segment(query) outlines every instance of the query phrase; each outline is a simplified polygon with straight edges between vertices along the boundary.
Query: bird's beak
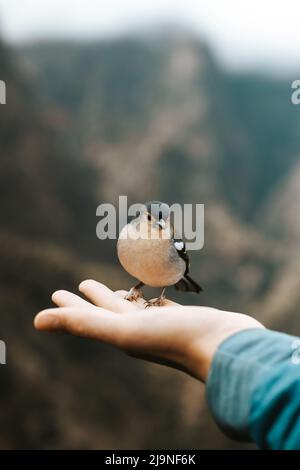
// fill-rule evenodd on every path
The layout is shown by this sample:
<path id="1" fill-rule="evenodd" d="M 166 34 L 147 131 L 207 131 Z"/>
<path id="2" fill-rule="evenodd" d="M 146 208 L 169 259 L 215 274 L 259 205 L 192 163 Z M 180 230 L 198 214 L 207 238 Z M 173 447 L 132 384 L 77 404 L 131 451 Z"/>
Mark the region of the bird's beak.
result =
<path id="1" fill-rule="evenodd" d="M 164 219 L 160 219 L 157 223 L 160 228 L 160 229 L 164 229 L 166 227 L 166 223 L 165 223 Z"/>

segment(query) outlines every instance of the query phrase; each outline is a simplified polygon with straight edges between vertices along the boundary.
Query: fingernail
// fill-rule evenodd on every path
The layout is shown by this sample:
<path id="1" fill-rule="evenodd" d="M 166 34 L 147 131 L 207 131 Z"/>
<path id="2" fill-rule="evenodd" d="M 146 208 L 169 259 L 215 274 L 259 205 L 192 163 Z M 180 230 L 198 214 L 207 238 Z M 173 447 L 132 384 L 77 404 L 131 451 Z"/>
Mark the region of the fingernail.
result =
<path id="1" fill-rule="evenodd" d="M 89 281 L 90 280 L 85 280 L 80 283 L 78 289 L 79 287 L 79 291 L 81 288 L 85 288 L 84 287 Z"/>
<path id="2" fill-rule="evenodd" d="M 51 296 L 51 300 L 54 301 L 55 296 L 60 292 L 58 291 L 54 291 L 56 292 L 53 292 Z"/>

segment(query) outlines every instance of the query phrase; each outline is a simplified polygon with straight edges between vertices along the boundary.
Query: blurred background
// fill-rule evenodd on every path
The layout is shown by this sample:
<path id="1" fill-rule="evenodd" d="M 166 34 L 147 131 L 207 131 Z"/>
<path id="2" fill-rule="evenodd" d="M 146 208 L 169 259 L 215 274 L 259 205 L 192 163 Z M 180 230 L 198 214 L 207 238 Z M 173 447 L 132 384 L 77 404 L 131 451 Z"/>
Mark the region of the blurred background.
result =
<path id="1" fill-rule="evenodd" d="M 0 369 L 0 447 L 7 449 L 23 448 L 196 449 L 246 448 L 246 444 L 231 442 L 216 428 L 207 410 L 203 386 L 184 374 L 129 358 L 108 347 L 86 340 L 60 335 L 41 334 L 32 329 L 33 314 L 50 305 L 50 294 L 58 288 L 76 290 L 81 279 L 95 278 L 115 289 L 132 287 L 132 280 L 117 263 L 115 241 L 102 242 L 96 239 L 96 207 L 102 202 L 117 203 L 120 194 L 128 195 L 130 204 L 156 198 L 171 203 L 205 203 L 205 246 L 200 252 L 192 252 L 192 275 L 206 289 L 199 297 L 177 294 L 169 288 L 169 296 L 183 303 L 199 303 L 251 314 L 270 327 L 300 335 L 300 220 L 300 107 L 291 104 L 291 82 L 300 78 L 300 55 L 299 2 L 220 1 L 128 0 L 106 2 L 75 0 L 0 0 L 0 79 L 7 83 L 7 105 L 0 105 L 0 338 L 7 343 L 7 364 Z"/>

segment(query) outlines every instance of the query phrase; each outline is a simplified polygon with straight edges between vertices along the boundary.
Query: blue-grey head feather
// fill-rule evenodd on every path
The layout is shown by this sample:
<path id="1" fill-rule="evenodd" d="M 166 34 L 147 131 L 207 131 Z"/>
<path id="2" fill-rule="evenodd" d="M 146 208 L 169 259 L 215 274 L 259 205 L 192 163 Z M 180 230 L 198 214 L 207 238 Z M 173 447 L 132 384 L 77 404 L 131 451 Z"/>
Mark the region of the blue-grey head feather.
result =
<path id="1" fill-rule="evenodd" d="M 148 213 L 152 215 L 156 220 L 160 220 L 162 219 L 166 221 L 169 217 L 170 213 L 170 210 L 169 205 L 160 201 L 149 201 L 144 204 Z"/>

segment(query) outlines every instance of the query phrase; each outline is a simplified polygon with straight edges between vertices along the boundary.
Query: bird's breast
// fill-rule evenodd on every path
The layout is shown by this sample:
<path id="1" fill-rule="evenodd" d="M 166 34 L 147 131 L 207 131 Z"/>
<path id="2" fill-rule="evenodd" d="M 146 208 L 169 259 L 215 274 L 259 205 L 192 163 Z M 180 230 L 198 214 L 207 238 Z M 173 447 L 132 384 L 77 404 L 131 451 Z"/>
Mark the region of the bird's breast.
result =
<path id="1" fill-rule="evenodd" d="M 179 281 L 182 277 L 185 271 L 185 262 L 177 255 L 176 250 L 169 239 L 156 240 L 144 239 L 140 238 L 136 239 L 131 239 L 130 234 L 123 238 L 121 232 L 117 247 L 119 260 L 124 269 L 130 274 L 147 285 L 153 287 L 162 287 L 172 285 Z"/>

